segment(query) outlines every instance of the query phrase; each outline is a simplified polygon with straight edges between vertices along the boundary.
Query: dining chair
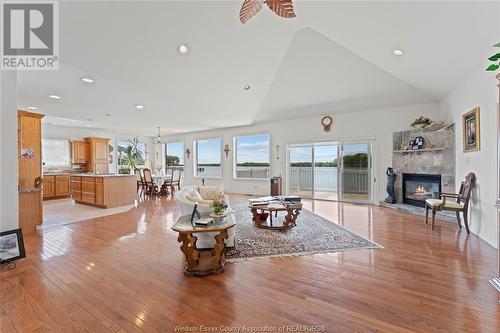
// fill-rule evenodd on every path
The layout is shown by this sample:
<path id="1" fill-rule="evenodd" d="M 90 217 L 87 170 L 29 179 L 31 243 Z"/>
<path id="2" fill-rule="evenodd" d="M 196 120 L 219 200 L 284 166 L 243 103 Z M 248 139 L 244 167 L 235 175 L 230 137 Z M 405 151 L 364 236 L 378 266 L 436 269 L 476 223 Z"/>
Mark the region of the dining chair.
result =
<path id="1" fill-rule="evenodd" d="M 182 169 L 175 169 L 177 170 L 173 170 L 172 174 L 171 183 L 171 188 L 172 192 L 175 192 L 175 186 L 177 186 L 177 189 L 180 190 L 180 184 L 182 172 Z M 174 177 L 175 173 L 177 176 L 177 178 Z"/>
<path id="2" fill-rule="evenodd" d="M 134 174 L 136 175 L 137 183 L 137 191 L 141 190 L 140 194 L 141 193 L 143 193 L 145 189 L 145 186 L 143 177 L 140 169 L 136 168 L 135 170 L 134 168 Z"/>
<path id="3" fill-rule="evenodd" d="M 155 183 L 152 177 L 152 175 L 150 169 L 146 168 L 143 169 L 144 178 L 144 182 L 146 190 L 145 193 L 149 195 L 156 194 L 158 191 L 158 187 Z"/>
<path id="4" fill-rule="evenodd" d="M 475 174 L 471 172 L 466 177 L 464 183 L 463 181 L 458 194 L 437 192 L 440 198 L 441 199 L 427 199 L 425 204 L 426 212 L 426 218 L 425 223 L 428 224 L 428 215 L 429 209 L 432 209 L 432 225 L 431 229 L 434 230 L 435 216 L 437 211 L 455 211 L 459 228 L 462 228 L 460 216 L 460 211 L 463 215 L 464 223 L 467 233 L 470 233 L 468 221 L 468 210 L 472 189 L 475 183 Z M 448 197 L 451 200 L 447 200 Z"/>
<path id="5" fill-rule="evenodd" d="M 172 195 L 175 191 L 175 187 L 174 189 L 173 185 L 174 169 L 172 168 L 166 170 L 166 175 L 169 176 L 168 174 L 170 170 L 170 177 L 167 177 L 164 182 L 162 186 L 162 187 L 164 186 L 166 188 L 170 188 L 170 193 L 172 193 Z"/>

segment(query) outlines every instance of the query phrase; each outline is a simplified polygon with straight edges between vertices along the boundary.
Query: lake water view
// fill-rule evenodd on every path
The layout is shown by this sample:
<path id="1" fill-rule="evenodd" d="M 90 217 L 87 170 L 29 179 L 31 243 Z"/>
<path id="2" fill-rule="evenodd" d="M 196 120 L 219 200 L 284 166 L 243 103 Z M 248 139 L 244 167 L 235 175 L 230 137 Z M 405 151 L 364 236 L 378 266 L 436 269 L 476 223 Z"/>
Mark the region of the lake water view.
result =
<path id="1" fill-rule="evenodd" d="M 368 193 L 368 168 L 345 168 L 343 176 L 344 191 L 355 193 Z M 314 167 L 314 186 L 316 191 L 337 192 L 338 188 L 338 167 Z M 311 167 L 289 167 L 289 176 L 290 188 L 296 190 L 312 190 L 313 171 Z M 241 178 L 271 178 L 270 167 L 237 167 L 237 176 Z M 203 171 L 198 171 L 198 176 L 203 177 L 220 177 L 221 167 L 208 166 L 210 167 L 202 167 Z"/>

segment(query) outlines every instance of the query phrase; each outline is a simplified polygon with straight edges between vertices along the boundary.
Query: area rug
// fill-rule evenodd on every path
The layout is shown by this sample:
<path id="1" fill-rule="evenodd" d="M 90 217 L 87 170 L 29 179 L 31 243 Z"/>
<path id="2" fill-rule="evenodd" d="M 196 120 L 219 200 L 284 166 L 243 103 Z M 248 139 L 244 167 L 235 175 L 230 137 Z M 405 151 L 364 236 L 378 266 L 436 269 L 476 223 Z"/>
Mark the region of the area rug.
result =
<path id="1" fill-rule="evenodd" d="M 243 206 L 233 207 L 237 223 L 235 231 L 236 247 L 227 251 L 226 256 L 226 262 L 235 262 L 246 261 L 258 258 L 293 256 L 321 253 L 326 253 L 352 250 L 375 249 L 383 248 L 382 246 L 350 231 L 305 209 L 303 209 L 298 217 L 296 226 L 290 230 L 284 232 L 273 230 L 268 230 L 255 227 L 249 209 Z M 273 218 L 274 222 L 284 218 L 285 211 L 280 213 L 277 218 Z"/>

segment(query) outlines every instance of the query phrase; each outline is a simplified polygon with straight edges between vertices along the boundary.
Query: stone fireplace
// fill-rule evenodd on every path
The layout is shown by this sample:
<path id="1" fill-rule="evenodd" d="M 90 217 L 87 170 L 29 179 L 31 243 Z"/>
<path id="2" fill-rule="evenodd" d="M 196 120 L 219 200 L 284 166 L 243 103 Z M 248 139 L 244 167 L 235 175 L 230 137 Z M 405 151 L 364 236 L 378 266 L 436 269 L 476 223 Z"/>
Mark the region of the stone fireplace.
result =
<path id="1" fill-rule="evenodd" d="M 426 198 L 432 197 L 432 192 L 445 192 L 456 193 L 455 184 L 455 124 L 449 124 L 438 128 L 417 129 L 398 132 L 393 132 L 393 166 L 398 174 L 395 186 L 396 199 L 399 204 L 404 203 L 423 207 Z M 421 137 L 425 140 L 422 149 L 412 151 L 409 142 L 417 137 Z"/>
<path id="2" fill-rule="evenodd" d="M 408 204 L 423 207 L 425 207 L 425 200 L 433 198 L 433 193 L 437 192 L 441 192 L 441 174 L 420 174 L 404 173 L 402 176 L 402 202 Z"/>

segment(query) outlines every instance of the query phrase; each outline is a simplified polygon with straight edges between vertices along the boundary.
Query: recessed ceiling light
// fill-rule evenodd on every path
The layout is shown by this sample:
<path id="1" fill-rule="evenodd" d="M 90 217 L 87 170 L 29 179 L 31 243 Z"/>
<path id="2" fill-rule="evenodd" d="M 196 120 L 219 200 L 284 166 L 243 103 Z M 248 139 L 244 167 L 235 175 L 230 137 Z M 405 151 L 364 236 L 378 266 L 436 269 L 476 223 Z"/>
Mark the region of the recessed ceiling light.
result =
<path id="1" fill-rule="evenodd" d="M 106 113 L 105 115 L 109 117 L 110 115 L 111 117 L 111 113 Z"/>
<path id="2" fill-rule="evenodd" d="M 404 51 L 400 49 L 395 49 L 394 51 L 393 49 L 393 54 L 394 54 L 398 56 L 402 56 L 404 53 Z"/>
<path id="3" fill-rule="evenodd" d="M 58 95 L 53 94 L 49 94 L 48 97 L 52 99 L 55 99 L 60 100 L 62 97 Z"/>
<path id="4" fill-rule="evenodd" d="M 94 83 L 94 80 L 88 77 L 82 77 L 81 80 L 86 83 Z"/>
<path id="5" fill-rule="evenodd" d="M 27 106 L 27 109 L 32 110 L 36 110 L 39 108 L 35 106 Z"/>
<path id="6" fill-rule="evenodd" d="M 251 88 L 250 85 L 245 85 L 244 88 L 244 90 L 249 91 L 247 90 L 251 90 L 249 89 Z"/>
<path id="7" fill-rule="evenodd" d="M 137 104 L 133 106 L 135 107 L 135 108 L 139 110 L 144 109 L 144 105 Z"/>
<path id="8" fill-rule="evenodd" d="M 84 125 L 87 127 L 92 127 L 92 125 L 88 124 Z"/>
<path id="9" fill-rule="evenodd" d="M 187 54 L 189 51 L 189 49 L 187 45 L 183 44 L 182 44 L 178 46 L 177 51 L 181 54 Z"/>

